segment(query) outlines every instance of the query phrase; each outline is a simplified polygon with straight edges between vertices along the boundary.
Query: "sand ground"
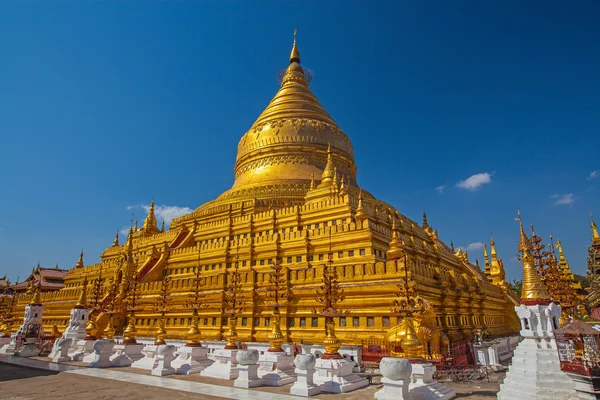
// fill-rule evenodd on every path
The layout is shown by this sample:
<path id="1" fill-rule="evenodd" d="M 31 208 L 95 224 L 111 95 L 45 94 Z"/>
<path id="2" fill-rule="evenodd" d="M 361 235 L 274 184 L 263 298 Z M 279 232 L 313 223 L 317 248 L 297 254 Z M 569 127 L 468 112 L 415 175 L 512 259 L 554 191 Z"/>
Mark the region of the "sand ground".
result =
<path id="1" fill-rule="evenodd" d="M 85 399 L 100 400 L 124 399 L 131 400 L 160 400 L 167 399 L 171 400 L 188 399 L 220 399 L 216 397 L 197 394 L 105 379 L 72 374 L 63 372 L 59 373 L 0 363 L 0 400 L 23 400 L 54 399 L 77 400 Z M 457 392 L 457 399 L 479 400 L 496 398 L 496 394 L 499 389 L 498 379 L 502 378 L 504 374 L 491 374 L 489 383 L 485 380 L 465 383 L 444 382 Z M 381 388 L 378 377 L 374 377 L 372 385 L 364 389 L 342 395 L 328 394 L 319 394 L 317 398 L 326 399 L 342 398 L 346 400 L 373 399 L 373 393 Z M 196 375 L 190 376 L 170 376 L 162 379 L 179 379 L 233 387 L 233 381 L 207 378 Z M 277 388 L 259 388 L 260 391 L 276 393 L 289 394 L 289 386 Z M 146 371 L 130 368 L 111 368 L 111 370 L 150 375 Z"/>

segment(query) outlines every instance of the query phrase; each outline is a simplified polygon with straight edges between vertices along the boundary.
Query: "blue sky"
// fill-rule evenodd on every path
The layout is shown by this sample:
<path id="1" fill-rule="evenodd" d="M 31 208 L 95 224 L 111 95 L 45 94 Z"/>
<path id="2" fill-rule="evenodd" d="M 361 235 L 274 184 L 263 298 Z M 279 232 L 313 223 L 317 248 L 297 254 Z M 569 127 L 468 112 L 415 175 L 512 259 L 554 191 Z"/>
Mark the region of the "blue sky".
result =
<path id="1" fill-rule="evenodd" d="M 354 143 L 360 185 L 418 221 L 424 208 L 441 238 L 460 247 L 487 241 L 492 231 L 510 278 L 520 278 L 522 273 L 515 258 L 519 229 L 514 219 L 519 208 L 526 224 L 534 223 L 539 235 L 560 237 L 574 272 L 584 273 L 590 235 L 588 210 L 596 212 L 600 221 L 600 186 L 598 150 L 600 143 L 600 51 L 600 7 L 597 2 L 519 1 L 494 2 L 462 1 L 377 2 L 295 1 L 139 1 L 0 2 L 0 263 L 0 275 L 25 277 L 39 261 L 45 266 L 73 267 L 83 247 L 87 264 L 98 262 L 101 251 L 112 243 L 115 232 L 130 224 L 131 217 L 143 219 L 145 212 L 137 206 L 149 203 L 153 195 L 165 216 L 174 214 L 174 207 L 195 208 L 232 186 L 236 144 L 277 91 L 276 72 L 286 66 L 295 27 L 303 64 L 314 71 L 313 92 Z M 470 259 L 482 258 L 480 249 L 470 251 Z"/>

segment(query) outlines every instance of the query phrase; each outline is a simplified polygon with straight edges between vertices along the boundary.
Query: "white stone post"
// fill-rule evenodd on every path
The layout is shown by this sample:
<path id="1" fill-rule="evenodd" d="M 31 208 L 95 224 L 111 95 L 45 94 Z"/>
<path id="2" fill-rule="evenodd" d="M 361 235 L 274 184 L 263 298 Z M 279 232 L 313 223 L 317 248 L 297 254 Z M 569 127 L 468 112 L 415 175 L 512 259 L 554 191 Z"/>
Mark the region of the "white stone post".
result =
<path id="1" fill-rule="evenodd" d="M 56 340 L 54 347 L 56 350 L 52 358 L 52 362 L 58 362 L 71 361 L 71 357 L 69 357 L 68 353 L 71 347 L 72 343 L 72 339 L 68 338 L 67 339 L 63 338 L 60 338 Z"/>
<path id="2" fill-rule="evenodd" d="M 301 396 L 312 396 L 320 393 L 321 391 L 320 387 L 313 383 L 313 376 L 315 372 L 314 366 L 315 368 L 316 359 L 313 354 L 299 354 L 294 358 L 295 371 L 297 379 L 290 389 L 290 394 Z"/>
<path id="3" fill-rule="evenodd" d="M 175 374 L 175 369 L 171 365 L 172 361 L 175 359 L 174 354 L 176 347 L 172 345 L 159 345 L 156 354 L 157 363 L 156 367 L 153 368 L 151 374 L 155 376 L 163 376 L 168 375 Z"/>
<path id="4" fill-rule="evenodd" d="M 409 391 L 410 379 L 412 372 L 412 365 L 408 359 L 388 357 L 383 357 L 380 362 L 380 370 L 383 376 L 381 383 L 385 384 L 383 388 L 375 393 L 374 398 L 378 400 L 409 400 Z"/>
<path id="5" fill-rule="evenodd" d="M 448 400 L 456 397 L 456 393 L 445 385 L 433 379 L 433 375 L 436 371 L 436 367 L 429 363 L 423 364 L 412 364 L 411 388 L 409 392 L 410 396 L 415 399 Z"/>
<path id="6" fill-rule="evenodd" d="M 156 355 L 158 349 L 157 345 L 152 344 L 150 345 L 145 345 L 141 352 L 144 356 L 144 357 L 132 363 L 130 367 L 140 369 L 151 370 L 156 367 L 157 362 Z"/>
<path id="7" fill-rule="evenodd" d="M 236 355 L 236 359 L 238 363 L 237 367 L 239 372 L 238 377 L 234 382 L 234 386 L 244 388 L 248 388 L 257 387 L 263 385 L 263 380 L 257 376 L 259 354 L 257 349 L 253 349 L 251 350 L 239 350 Z"/>
<path id="8" fill-rule="evenodd" d="M 181 346 L 177 352 L 178 354 L 176 359 L 171 364 L 173 368 L 175 368 L 177 374 L 188 375 L 202 372 L 205 369 L 214 362 L 207 357 L 208 352 L 208 348 L 197 346 L 192 347 L 186 346 Z"/>
<path id="9" fill-rule="evenodd" d="M 115 344 L 114 340 L 110 339 L 101 339 L 95 341 L 93 347 L 94 351 L 93 356 L 93 360 L 89 366 L 93 368 L 101 368 L 112 367 L 113 365 L 110 359 Z"/>

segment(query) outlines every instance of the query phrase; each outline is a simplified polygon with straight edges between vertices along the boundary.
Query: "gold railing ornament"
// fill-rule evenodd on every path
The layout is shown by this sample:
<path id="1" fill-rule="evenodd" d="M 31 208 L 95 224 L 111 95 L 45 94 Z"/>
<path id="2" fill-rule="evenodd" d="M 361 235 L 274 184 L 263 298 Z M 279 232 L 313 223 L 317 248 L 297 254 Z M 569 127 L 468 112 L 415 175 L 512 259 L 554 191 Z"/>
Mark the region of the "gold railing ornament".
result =
<path id="1" fill-rule="evenodd" d="M 224 348 L 227 349 L 238 349 L 237 341 L 238 339 L 238 335 L 236 329 L 236 318 L 232 317 L 233 318 L 229 318 L 228 324 L 229 328 L 225 334 L 224 335 L 225 338 L 227 342 Z"/>
<path id="2" fill-rule="evenodd" d="M 108 324 L 106 328 L 104 329 L 103 333 L 103 337 L 106 339 L 111 340 L 114 338 L 115 334 L 115 329 L 113 320 L 114 314 L 113 312 L 108 312 Z"/>
<path id="3" fill-rule="evenodd" d="M 96 340 L 98 337 L 98 329 L 96 323 L 97 314 L 102 310 L 101 303 L 101 299 L 103 292 L 103 284 L 104 280 L 102 277 L 102 266 L 100 266 L 99 274 L 97 278 L 93 280 L 92 285 L 92 290 L 91 297 L 88 307 L 89 305 L 90 312 L 88 316 L 88 321 L 85 328 L 86 332 L 86 337 L 85 335 L 84 340 Z"/>
<path id="4" fill-rule="evenodd" d="M 285 339 L 280 326 L 280 306 L 285 305 L 289 294 L 289 289 L 287 285 L 286 274 L 278 256 L 271 272 L 267 275 L 269 278 L 268 285 L 265 290 L 267 290 L 266 297 L 272 299 L 273 303 L 269 304 L 269 306 L 273 307 L 272 320 L 272 329 L 268 336 L 269 344 L 270 346 L 267 352 L 283 352 L 282 345 Z"/>
<path id="5" fill-rule="evenodd" d="M 171 304 L 170 282 L 170 278 L 167 274 L 167 268 L 165 267 L 163 278 L 161 284 L 161 288 L 159 294 L 156 298 L 156 301 L 154 305 L 154 310 L 161 314 L 158 323 L 158 327 L 156 331 L 155 345 L 165 345 L 166 343 L 165 338 L 167 334 L 165 327 L 165 323 L 166 315 L 170 308 Z"/>
<path id="6" fill-rule="evenodd" d="M 408 256 L 405 251 L 405 243 L 400 237 L 395 220 L 393 220 L 392 229 L 392 239 L 390 243 L 390 250 L 387 251 L 388 259 L 396 263 L 402 263 L 403 271 L 402 281 L 397 284 L 398 290 L 396 295 L 398 299 L 393 300 L 393 305 L 390 309 L 391 314 L 396 316 L 403 317 L 402 322 L 389 330 L 386 334 L 384 340 L 384 345 L 392 357 L 408 358 L 416 361 L 423 359 L 432 358 L 426 353 L 423 341 L 418 337 L 415 327 L 415 316 L 419 316 L 427 311 L 424 299 L 417 294 L 417 282 L 412 279 Z"/>
<path id="7" fill-rule="evenodd" d="M 124 337 L 123 344 L 137 344 L 136 335 L 137 331 L 135 327 L 136 311 L 140 311 L 142 309 L 139 305 L 141 294 L 140 282 L 136 273 L 134 273 L 128 280 L 125 287 L 126 293 L 125 308 L 129 313 L 127 326 L 123 333 Z M 135 271 L 139 271 L 139 259 L 136 259 L 135 264 Z"/>
<path id="8" fill-rule="evenodd" d="M 333 264 L 333 254 L 331 248 L 331 227 L 329 227 L 329 243 L 330 249 L 328 257 L 328 263 L 324 265 L 322 283 L 316 291 L 318 297 L 314 299 L 322 305 L 321 312 L 313 308 L 313 313 L 320 315 L 325 318 L 325 337 L 323 343 L 325 350 L 325 354 L 321 357 L 324 359 L 341 359 L 342 357 L 338 352 L 342 342 L 335 336 L 335 326 L 334 317 L 337 317 L 348 314 L 348 311 L 339 312 L 335 307 L 345 299 L 344 293 L 338 281 L 337 269 Z"/>
<path id="9" fill-rule="evenodd" d="M 192 324 L 186 335 L 187 338 L 186 347 L 201 347 L 201 332 L 199 329 L 199 310 L 207 307 L 209 305 L 204 302 L 205 294 L 202 290 L 202 269 L 200 261 L 200 252 L 199 250 L 197 265 L 194 272 L 195 274 L 192 285 L 191 292 L 188 296 L 185 306 L 187 308 L 191 308 L 193 312 Z"/>
<path id="10" fill-rule="evenodd" d="M 283 352 L 282 345 L 284 341 L 284 337 L 281 331 L 280 326 L 280 315 L 279 308 L 275 306 L 273 313 L 272 324 L 273 326 L 271 331 L 268 336 L 269 343 L 270 347 L 269 346 L 268 352 Z"/>
<path id="11" fill-rule="evenodd" d="M 243 312 L 245 302 L 242 297 L 241 293 L 242 289 L 241 275 L 238 268 L 238 256 L 236 255 L 235 265 L 227 271 L 227 282 L 223 296 L 223 307 L 222 312 L 228 316 L 228 321 L 229 329 L 224 335 L 227 341 L 224 349 L 239 349 L 237 342 L 238 336 L 236 329 L 237 319 L 238 315 Z"/>
<path id="12" fill-rule="evenodd" d="M 198 320 L 199 319 L 197 310 L 194 310 L 192 320 L 192 324 L 186 335 L 188 340 L 187 339 L 186 346 L 189 347 L 200 347 L 201 345 L 200 341 L 201 337 L 201 333 L 199 329 L 199 325 Z"/>

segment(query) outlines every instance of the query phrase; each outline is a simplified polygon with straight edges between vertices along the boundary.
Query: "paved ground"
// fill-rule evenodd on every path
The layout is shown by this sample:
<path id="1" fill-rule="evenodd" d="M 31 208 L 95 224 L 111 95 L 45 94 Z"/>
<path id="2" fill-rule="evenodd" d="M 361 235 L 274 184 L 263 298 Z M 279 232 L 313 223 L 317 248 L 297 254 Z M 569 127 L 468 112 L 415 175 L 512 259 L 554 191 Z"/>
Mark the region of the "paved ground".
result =
<path id="1" fill-rule="evenodd" d="M 171 400 L 188 399 L 219 399 L 219 397 L 190 393 L 138 384 L 79 375 L 71 373 L 47 371 L 0 363 L 0 400 L 20 400 L 55 399 L 78 400 L 82 399 L 105 400 L 119 399 L 136 400 L 152 400 L 167 399 Z M 496 393 L 499 389 L 497 380 L 503 376 L 499 374 L 491 374 L 489 384 L 487 380 L 471 382 L 467 384 L 448 382 L 445 383 L 456 391 L 458 399 L 480 400 L 496 398 Z M 323 394 L 317 395 L 319 399 L 335 399 L 353 400 L 372 399 L 374 392 L 380 389 L 379 379 L 375 377 L 371 386 L 345 395 Z M 206 378 L 195 375 L 190 376 L 173 376 L 162 378 L 197 382 L 233 387 L 233 381 Z M 285 394 L 289 394 L 289 386 L 277 388 L 259 388 L 260 391 Z M 130 368 L 113 368 L 109 370 L 133 373 L 144 375 L 150 375 L 146 371 Z M 260 399 L 260 392 L 254 391 L 258 395 Z"/>

